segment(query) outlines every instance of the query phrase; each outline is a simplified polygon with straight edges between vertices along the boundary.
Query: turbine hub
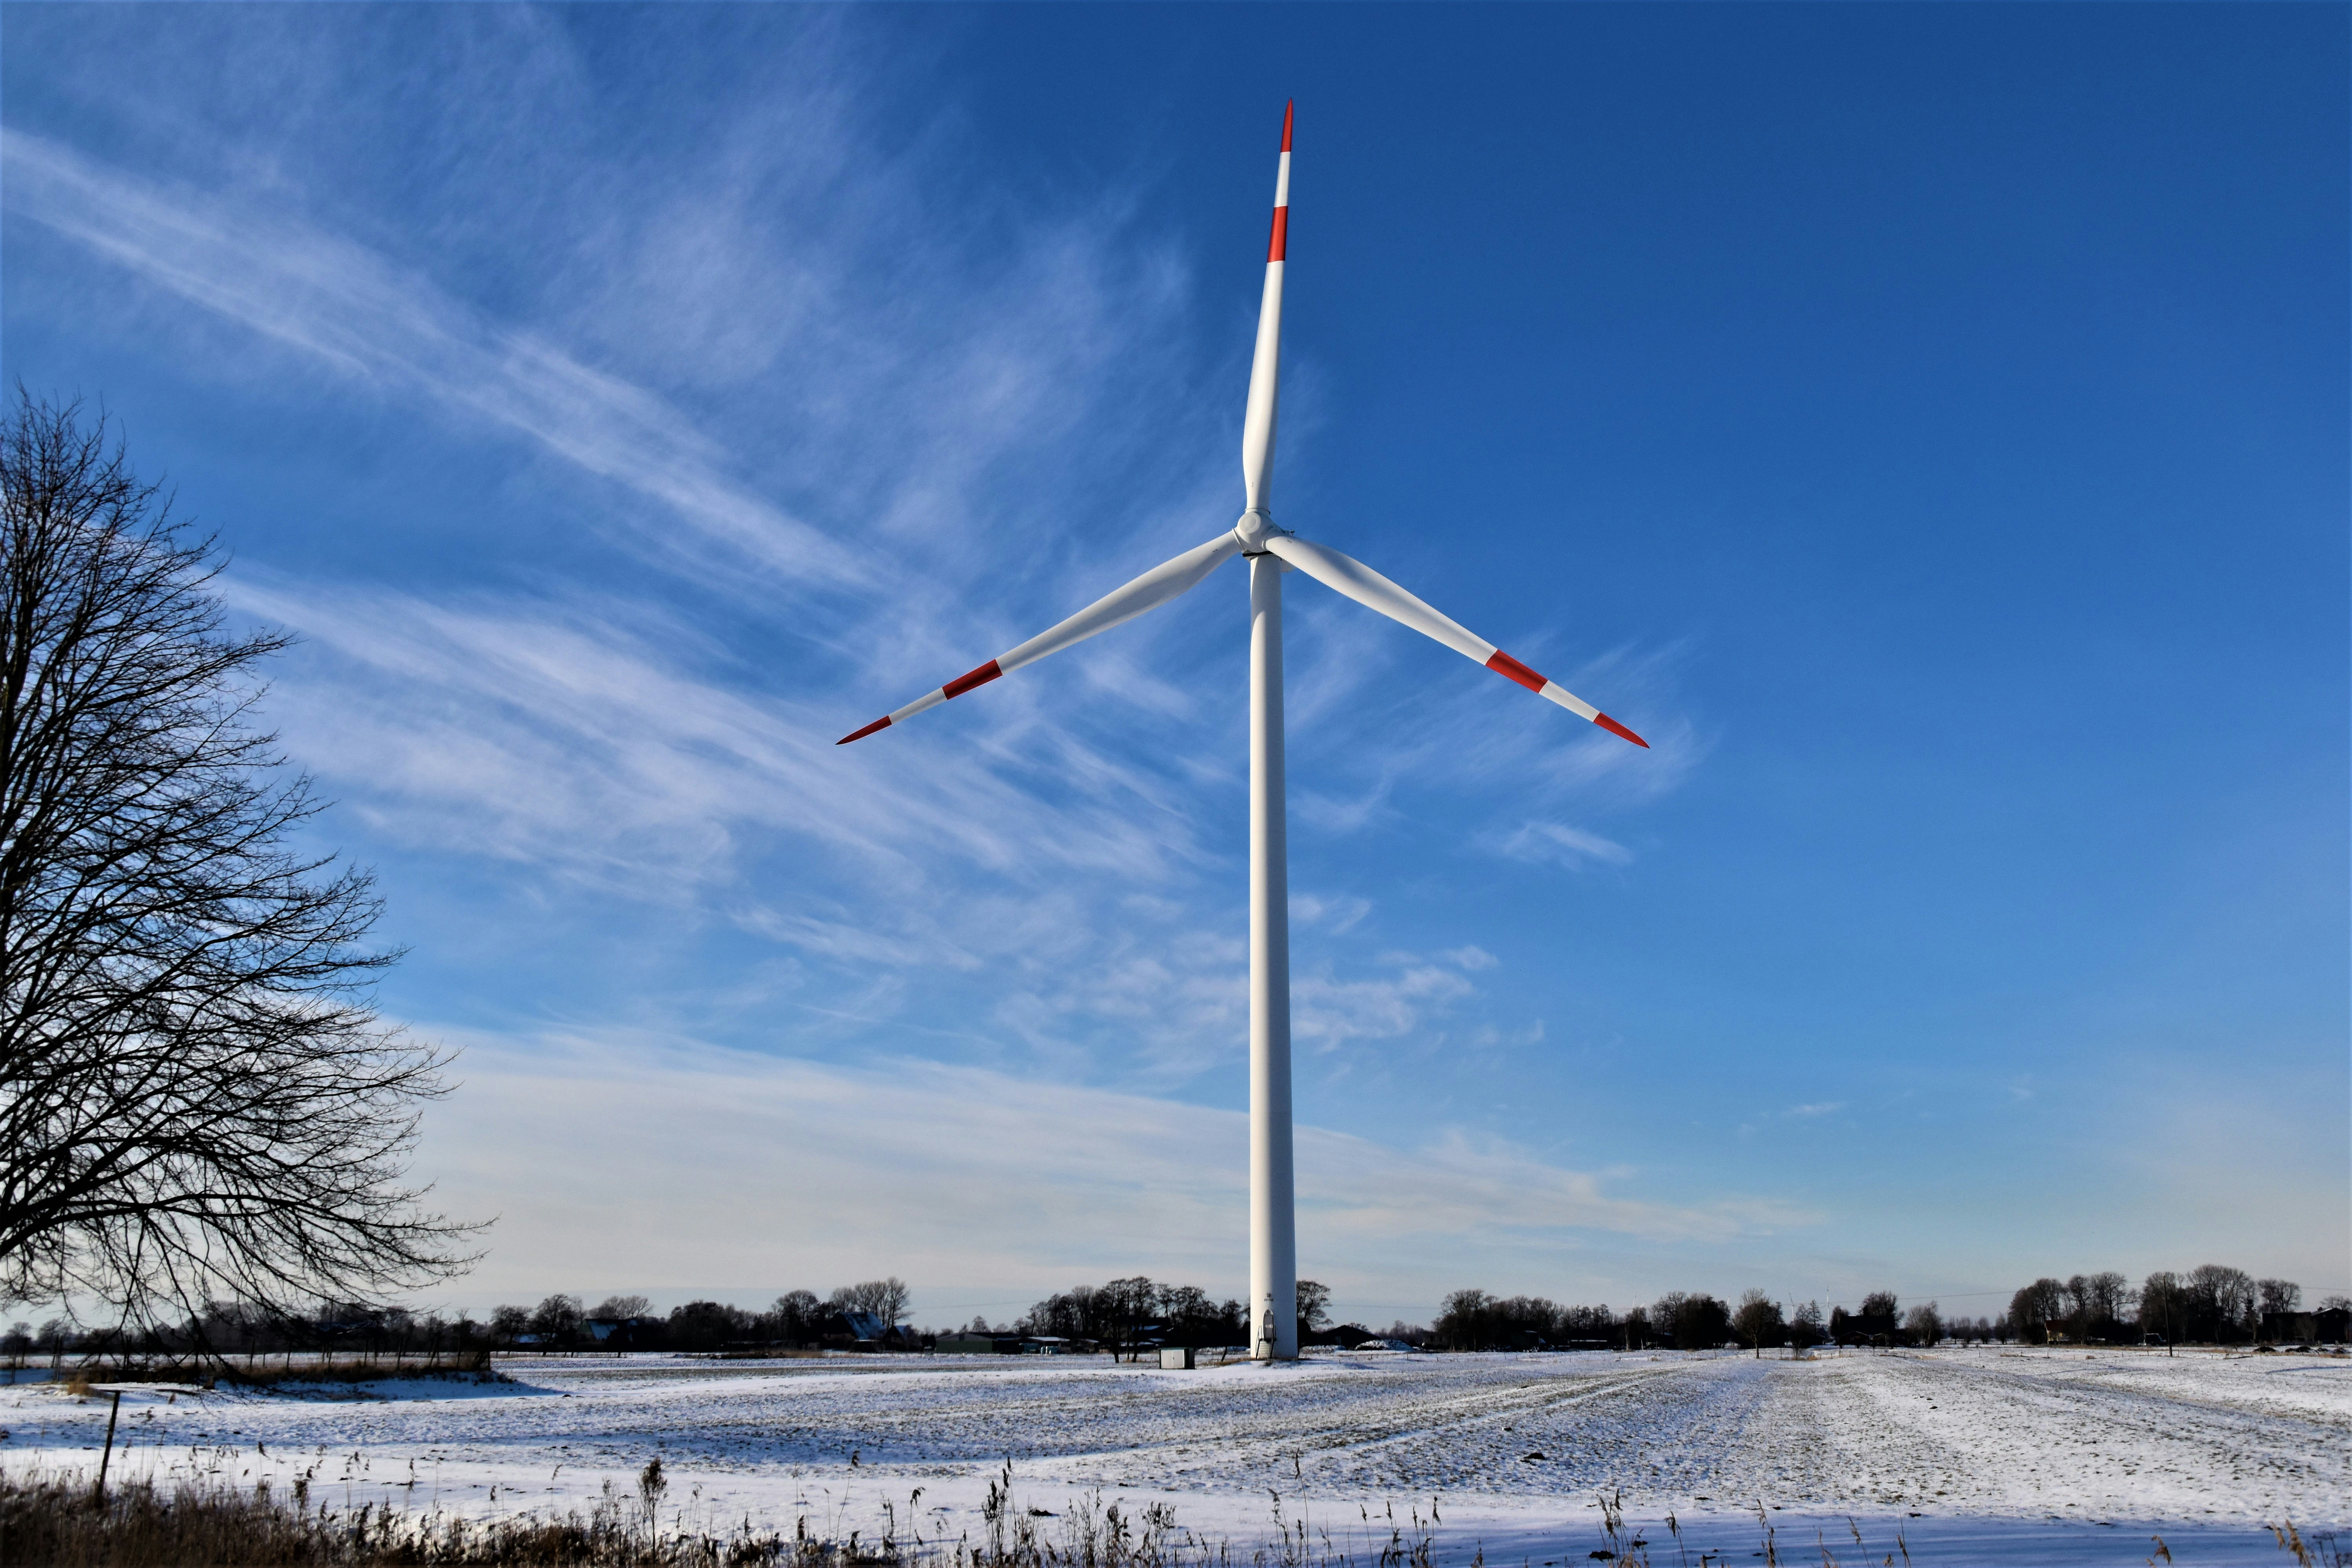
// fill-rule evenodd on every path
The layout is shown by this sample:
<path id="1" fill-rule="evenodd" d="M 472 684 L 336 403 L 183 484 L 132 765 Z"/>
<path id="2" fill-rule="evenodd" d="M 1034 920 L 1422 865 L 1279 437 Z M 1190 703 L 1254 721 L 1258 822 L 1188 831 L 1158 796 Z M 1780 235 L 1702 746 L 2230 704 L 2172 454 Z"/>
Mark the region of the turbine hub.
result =
<path id="1" fill-rule="evenodd" d="M 1274 524 L 1269 513 L 1259 508 L 1253 508 L 1242 513 L 1234 531 L 1246 552 L 1254 554 L 1265 552 L 1266 539 L 1284 532 Z"/>

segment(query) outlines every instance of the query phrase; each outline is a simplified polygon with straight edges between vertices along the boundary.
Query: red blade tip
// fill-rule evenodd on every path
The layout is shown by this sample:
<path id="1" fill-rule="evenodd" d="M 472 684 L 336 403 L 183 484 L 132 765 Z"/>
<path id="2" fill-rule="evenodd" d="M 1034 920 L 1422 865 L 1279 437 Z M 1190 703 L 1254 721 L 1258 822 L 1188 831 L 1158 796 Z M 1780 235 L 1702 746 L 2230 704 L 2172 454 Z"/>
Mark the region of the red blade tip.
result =
<path id="1" fill-rule="evenodd" d="M 952 700 L 978 687 L 1000 678 L 1003 672 L 998 660 L 992 660 L 946 684 L 942 689 L 946 698 Z"/>
<path id="2" fill-rule="evenodd" d="M 836 742 L 836 745 L 844 745 L 863 738 L 888 726 L 892 721 L 886 716 L 858 730 Z"/>
<path id="3" fill-rule="evenodd" d="M 1502 675 L 1530 690 L 1540 694 L 1547 683 L 1547 678 L 1499 649 L 1486 662 L 1486 668 Z"/>
<path id="4" fill-rule="evenodd" d="M 1292 151 L 1292 137 L 1295 100 L 1286 101 L 1281 147 L 1281 151 L 1286 153 Z"/>
<path id="5" fill-rule="evenodd" d="M 1648 742 L 1632 731 L 1605 714 L 1597 714 L 1593 722 L 1629 742 L 1644 749 L 1650 749 Z"/>

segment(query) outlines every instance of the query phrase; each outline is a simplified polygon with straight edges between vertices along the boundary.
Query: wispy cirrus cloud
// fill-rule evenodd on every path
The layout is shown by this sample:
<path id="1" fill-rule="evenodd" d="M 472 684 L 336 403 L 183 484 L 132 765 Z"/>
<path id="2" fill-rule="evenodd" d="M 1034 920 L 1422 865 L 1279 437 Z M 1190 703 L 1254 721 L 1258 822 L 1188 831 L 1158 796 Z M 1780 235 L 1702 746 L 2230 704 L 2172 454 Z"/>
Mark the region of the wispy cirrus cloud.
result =
<path id="1" fill-rule="evenodd" d="M 1372 911 L 1371 901 L 1359 897 L 1328 898 L 1294 892 L 1290 899 L 1290 916 L 1295 926 L 1318 928 L 1334 934 L 1342 934 L 1357 926 Z"/>
<path id="2" fill-rule="evenodd" d="M 1073 974 L 1041 974 L 1041 984 L 1009 975 L 994 1017 L 1050 1058 L 1087 1045 L 1131 1060 L 1135 1082 L 1181 1082 L 1239 1056 L 1246 1041 L 1247 944 L 1233 931 L 1144 929 Z M 1478 994 L 1471 974 L 1495 965 L 1491 956 L 1473 948 L 1432 955 L 1391 951 L 1340 973 L 1328 965 L 1295 969 L 1291 978 L 1291 1036 L 1296 1048 L 1326 1058 L 1351 1047 L 1397 1040 L 1444 1022 Z"/>
<path id="3" fill-rule="evenodd" d="M 1523 860 L 1553 862 L 1577 870 L 1596 865 L 1622 866 L 1634 858 L 1630 848 L 1597 834 L 1559 823 L 1531 822 L 1500 837 L 1496 846 L 1503 855 Z"/>
<path id="4" fill-rule="evenodd" d="M 886 767 L 834 747 L 826 706 L 809 699 L 721 686 L 688 668 L 700 636 L 657 611 L 600 598 L 518 605 L 285 584 L 250 573 L 229 584 L 234 604 L 253 616 L 305 630 L 314 676 L 286 684 L 273 705 L 334 784 L 364 786 L 355 805 L 392 835 L 446 846 L 454 828 L 468 851 L 545 866 L 645 894 L 662 884 L 686 893 L 715 878 L 730 881 L 746 832 L 802 839 L 856 860 L 863 875 L 895 874 L 920 883 L 919 858 L 1036 878 L 1055 866 L 1153 881 L 1198 849 L 1171 816 L 1144 826 L 1104 802 L 1070 801 L 1042 823 L 1016 776 L 969 770 L 950 779 L 921 766 Z M 1106 781 L 1105 795 L 1131 799 L 1158 792 L 1157 781 L 1131 774 Z M 761 922 L 773 935 L 821 931 L 824 921 L 771 914 Z M 1098 773 L 1121 774 L 1119 764 L 1097 758 Z"/>
<path id="5" fill-rule="evenodd" d="M 193 189 L 173 188 L 105 164 L 45 137 L 12 127 L 0 136 L 0 164 L 9 210 L 44 224 L 147 281 L 368 384 L 431 400 L 461 419 L 488 419 L 588 472 L 627 488 L 786 582 L 849 586 L 871 580 L 872 567 L 820 530 L 787 513 L 728 475 L 724 454 L 682 414 L 646 390 L 595 369 L 534 333 L 497 324 L 373 251 L 288 216 Z"/>

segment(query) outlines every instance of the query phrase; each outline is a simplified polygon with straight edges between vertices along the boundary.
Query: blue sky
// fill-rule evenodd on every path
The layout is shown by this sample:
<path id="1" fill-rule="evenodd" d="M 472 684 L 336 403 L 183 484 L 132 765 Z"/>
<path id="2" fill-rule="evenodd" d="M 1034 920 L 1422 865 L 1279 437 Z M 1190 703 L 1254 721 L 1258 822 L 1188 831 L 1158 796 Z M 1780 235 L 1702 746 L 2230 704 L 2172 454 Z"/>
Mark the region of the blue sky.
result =
<path id="1" fill-rule="evenodd" d="M 104 403 L 144 467 L 233 547 L 236 609 L 299 632 L 269 701 L 288 750 L 336 798 L 322 840 L 378 869 L 404 963 L 384 1009 L 466 1053 L 419 1155 L 453 1210 L 500 1216 L 484 1268 L 439 1300 L 478 1307 L 558 1289 L 763 1297 L 895 1270 L 940 1321 L 1137 1269 L 1237 1293 L 1244 1276 L 1244 574 L 855 749 L 831 742 L 1233 521 L 1240 421 L 1281 106 L 1298 100 L 1276 518 L 1363 559 L 1645 733 L 1640 752 L 1294 576 L 1288 660 L 1302 1267 L 1364 1320 L 1420 1315 L 1458 1284 L 1622 1304 L 1675 1286 L 1850 1301 L 1874 1287 L 1988 1312 L 2034 1274 L 2231 1262 L 2339 1291 L 2352 1273 L 2347 1022 L 2347 32 L 2342 7 L 680 8 L 12 7 L 5 11 L 0 331 L 9 378 Z"/>

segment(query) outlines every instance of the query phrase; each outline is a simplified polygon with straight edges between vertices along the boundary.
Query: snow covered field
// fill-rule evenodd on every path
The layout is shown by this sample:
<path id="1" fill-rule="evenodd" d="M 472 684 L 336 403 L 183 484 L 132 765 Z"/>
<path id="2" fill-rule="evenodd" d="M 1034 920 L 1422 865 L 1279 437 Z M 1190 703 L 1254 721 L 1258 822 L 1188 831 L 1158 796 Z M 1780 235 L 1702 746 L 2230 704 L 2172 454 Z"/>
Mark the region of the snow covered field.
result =
<path id="1" fill-rule="evenodd" d="M 1090 1359 L 836 1357 L 736 1363 L 667 1357 L 503 1359 L 506 1386 L 418 1382 L 373 1384 L 362 1398 L 286 1393 L 125 1402 L 114 1473 L 309 1483 L 310 1499 L 340 1508 L 371 1500 L 486 1515 L 583 1507 L 607 1480 L 626 1490 L 657 1454 L 688 1517 L 809 1527 L 830 1537 L 977 1538 L 982 1494 L 1009 1460 L 1019 1506 L 1063 1517 L 1095 1491 L 1132 1513 L 1162 1502 L 1189 1531 L 1247 1548 L 1303 1520 L 1316 1545 L 1370 1557 L 1397 1528 L 1433 1534 L 1438 1561 L 1580 1564 L 1604 1546 L 1598 1494 L 1616 1493 L 1658 1563 L 1758 1561 L 1769 1523 L 1780 1562 L 1956 1563 L 2140 1563 L 2162 1539 L 2178 1563 L 2289 1563 L 2263 1524 L 2338 1532 L 2352 1549 L 2352 1358 L 1989 1348 L 1790 1361 L 1665 1353 L 1317 1357 L 1294 1367 L 1163 1372 Z M 95 1467 L 108 1410 L 43 1383 L 0 1388 L 0 1462 L 11 1474 Z"/>

